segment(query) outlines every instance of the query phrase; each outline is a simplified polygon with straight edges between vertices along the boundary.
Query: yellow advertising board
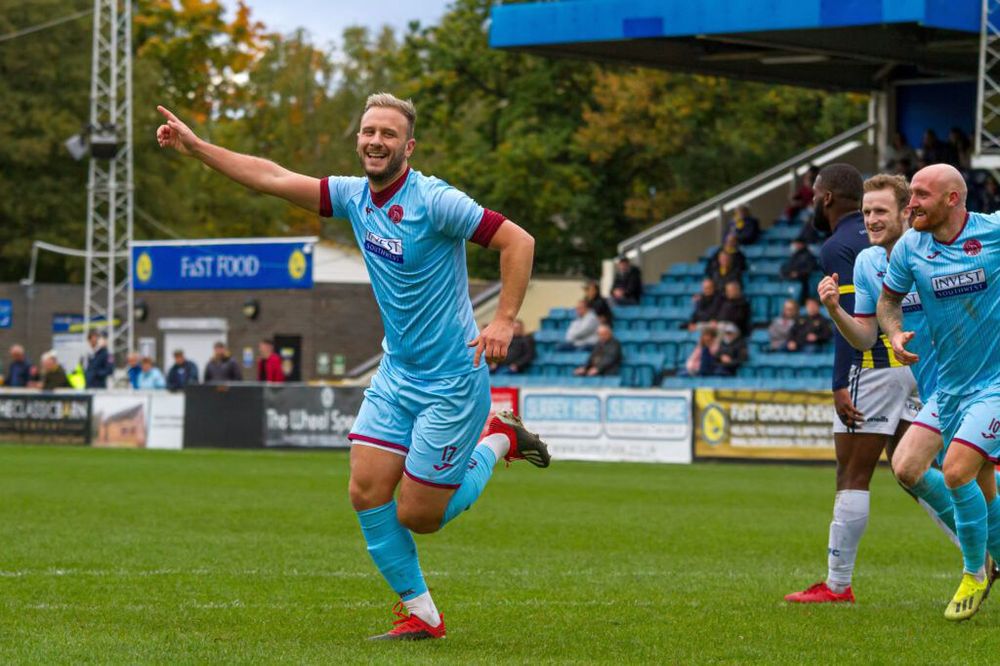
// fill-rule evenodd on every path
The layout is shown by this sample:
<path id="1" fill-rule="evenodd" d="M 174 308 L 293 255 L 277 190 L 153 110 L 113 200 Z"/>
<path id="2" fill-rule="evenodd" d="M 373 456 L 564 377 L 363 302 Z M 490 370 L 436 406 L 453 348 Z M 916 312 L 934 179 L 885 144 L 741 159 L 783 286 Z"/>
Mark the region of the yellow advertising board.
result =
<path id="1" fill-rule="evenodd" d="M 832 425 L 835 414 L 832 396 L 829 392 L 698 389 L 694 391 L 695 427 L 695 459 L 727 458 L 786 460 L 835 460 Z"/>

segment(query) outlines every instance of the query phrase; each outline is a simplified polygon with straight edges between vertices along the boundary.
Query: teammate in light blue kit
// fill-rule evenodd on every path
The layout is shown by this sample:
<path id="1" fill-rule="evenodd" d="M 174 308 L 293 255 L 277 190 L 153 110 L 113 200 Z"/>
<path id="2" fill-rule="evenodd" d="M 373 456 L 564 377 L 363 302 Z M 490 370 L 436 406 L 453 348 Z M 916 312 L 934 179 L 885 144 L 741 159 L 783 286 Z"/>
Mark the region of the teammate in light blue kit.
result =
<path id="1" fill-rule="evenodd" d="M 1000 365 L 994 360 L 1000 338 L 1000 217 L 967 212 L 965 204 L 967 190 L 961 174 L 951 166 L 939 164 L 924 168 L 913 177 L 911 204 L 913 230 L 904 235 L 893 250 L 877 310 L 879 324 L 890 339 L 896 357 L 908 365 L 920 362 L 920 356 L 907 349 L 916 336 L 930 336 L 938 357 L 938 402 L 943 441 L 949 442 L 943 468 L 946 483 L 953 497 L 957 531 L 963 554 L 965 572 L 960 585 L 944 614 L 947 619 L 962 620 L 975 614 L 990 588 L 985 569 L 987 550 L 995 557 L 1000 553 L 1000 529 L 988 530 L 989 524 L 1000 522 L 1000 501 L 996 496 L 994 466 L 1000 453 Z M 914 285 L 927 316 L 927 331 L 903 331 L 903 300 Z"/>
<path id="2" fill-rule="evenodd" d="M 414 640 L 445 637 L 445 626 L 425 583 L 411 532 L 432 533 L 470 507 L 482 493 L 498 460 L 524 459 L 542 468 L 551 462 L 546 446 L 511 413 L 500 413 L 489 422 L 488 435 L 477 445 L 491 405 L 487 360 L 504 358 L 530 276 L 535 242 L 528 233 L 498 213 L 486 209 L 442 181 L 411 170 L 407 162 L 415 147 L 413 132 L 416 114 L 413 104 L 381 92 L 368 98 L 358 133 L 357 154 L 367 177 L 315 178 L 294 173 L 266 160 L 237 154 L 201 140 L 168 110 L 157 107 L 168 121 L 157 130 L 158 144 L 194 157 L 247 187 L 282 198 L 321 215 L 348 218 L 365 261 L 384 324 L 383 360 L 369 388 L 352 431 L 350 495 L 371 557 L 410 614 L 399 611 L 393 628 L 375 639 Z M 469 298 L 465 251 L 466 240 L 500 251 L 502 285 L 495 319 L 478 332 Z"/>

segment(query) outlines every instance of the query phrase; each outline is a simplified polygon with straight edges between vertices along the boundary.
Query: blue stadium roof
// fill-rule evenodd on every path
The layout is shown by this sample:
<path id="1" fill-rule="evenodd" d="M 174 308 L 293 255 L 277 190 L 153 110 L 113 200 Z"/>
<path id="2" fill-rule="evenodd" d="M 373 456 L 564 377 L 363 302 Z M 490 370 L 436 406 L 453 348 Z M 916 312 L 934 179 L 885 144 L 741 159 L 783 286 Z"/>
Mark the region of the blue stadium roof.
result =
<path id="1" fill-rule="evenodd" d="M 526 51 L 538 54 L 599 60 L 830 88 L 865 90 L 881 88 L 886 82 L 899 79 L 968 77 L 977 74 L 981 0 L 565 0 L 497 6 L 493 11 L 490 33 L 491 47 Z"/>

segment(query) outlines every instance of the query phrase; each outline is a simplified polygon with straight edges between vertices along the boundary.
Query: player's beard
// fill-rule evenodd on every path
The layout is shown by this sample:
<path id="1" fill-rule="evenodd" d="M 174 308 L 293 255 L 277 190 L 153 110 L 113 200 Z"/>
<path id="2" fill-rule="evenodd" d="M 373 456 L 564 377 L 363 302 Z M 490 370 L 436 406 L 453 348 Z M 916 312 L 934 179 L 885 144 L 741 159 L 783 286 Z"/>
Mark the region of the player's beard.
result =
<path id="1" fill-rule="evenodd" d="M 831 230 L 831 223 L 825 212 L 822 198 L 818 198 L 814 206 L 814 213 L 812 225 L 817 230 L 828 234 Z"/>
<path id="2" fill-rule="evenodd" d="M 398 173 L 406 159 L 406 149 L 404 144 L 398 151 L 389 154 L 388 162 L 385 168 L 379 171 L 372 171 L 367 168 L 365 162 L 365 156 L 363 152 L 358 155 L 362 166 L 369 180 L 373 185 L 380 186 L 389 184 Z"/>

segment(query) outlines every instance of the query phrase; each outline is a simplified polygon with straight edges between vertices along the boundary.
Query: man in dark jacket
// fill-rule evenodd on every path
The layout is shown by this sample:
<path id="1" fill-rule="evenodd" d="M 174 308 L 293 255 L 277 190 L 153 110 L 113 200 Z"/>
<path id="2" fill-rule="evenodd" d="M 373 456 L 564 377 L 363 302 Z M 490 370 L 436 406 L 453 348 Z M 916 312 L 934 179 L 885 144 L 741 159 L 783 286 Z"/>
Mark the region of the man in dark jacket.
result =
<path id="1" fill-rule="evenodd" d="M 174 362 L 173 366 L 169 369 L 166 381 L 167 389 L 173 391 L 183 390 L 185 386 L 198 383 L 198 370 L 196 364 L 186 358 L 183 350 L 178 349 L 173 352 Z"/>
<path id="2" fill-rule="evenodd" d="M 805 299 L 809 290 L 809 280 L 812 272 L 819 270 L 819 264 L 817 259 L 810 251 L 805 243 L 800 240 L 793 240 L 792 245 L 792 254 L 782 265 L 780 271 L 782 278 L 799 281 L 802 285 L 802 298 Z"/>
<path id="3" fill-rule="evenodd" d="M 598 327 L 598 342 L 591 353 L 586 365 L 575 369 L 574 374 L 579 376 L 618 375 L 622 360 L 622 350 L 620 342 L 614 336 L 610 326 L 603 324 Z"/>
<path id="4" fill-rule="evenodd" d="M 534 338 L 530 335 L 525 334 L 523 320 L 518 319 L 514 321 L 513 336 L 506 357 L 502 361 L 489 363 L 490 371 L 497 374 L 520 374 L 531 364 L 535 357 L 535 347 Z"/>
<path id="5" fill-rule="evenodd" d="M 694 297 L 694 308 L 688 324 L 688 329 L 692 331 L 697 329 L 699 325 L 716 320 L 718 315 L 719 308 L 723 300 L 723 296 L 717 288 L 715 282 L 710 278 L 705 278 L 702 283 L 702 292 Z"/>
<path id="6" fill-rule="evenodd" d="M 9 349 L 10 360 L 4 380 L 4 385 L 8 387 L 26 387 L 31 378 L 31 362 L 26 358 L 26 354 L 23 346 L 16 344 Z"/>
<path id="7" fill-rule="evenodd" d="M 748 359 L 748 351 L 746 338 L 733 328 L 727 328 L 723 333 L 721 343 L 718 348 L 717 355 L 718 366 L 717 371 L 719 375 L 728 376 L 736 375 L 737 371 Z"/>
<path id="8" fill-rule="evenodd" d="M 739 205 L 736 209 L 727 229 L 727 236 L 731 233 L 736 235 L 739 244 L 744 246 L 755 244 L 759 238 L 760 234 L 760 224 L 758 219 L 753 216 L 748 206 L 744 205 Z"/>
<path id="9" fill-rule="evenodd" d="M 212 358 L 206 365 L 204 376 L 204 381 L 206 384 L 213 383 L 234 382 L 243 381 L 242 372 L 237 363 L 231 356 L 226 346 L 223 342 L 219 341 L 214 344 L 214 354 Z"/>
<path id="10" fill-rule="evenodd" d="M 611 291 L 613 301 L 618 305 L 638 305 L 642 294 L 642 278 L 640 269 L 632 265 L 626 256 L 619 256 Z"/>
<path id="11" fill-rule="evenodd" d="M 88 355 L 85 371 L 86 389 L 107 389 L 107 381 L 114 371 L 114 364 L 107 347 L 107 341 L 105 337 L 100 335 L 94 329 L 88 332 L 87 340 L 92 350 Z"/>
<path id="12" fill-rule="evenodd" d="M 749 336 L 751 329 L 751 308 L 749 303 L 742 294 L 742 286 L 740 282 L 732 281 L 725 284 L 725 299 L 720 306 L 717 318 L 717 322 L 728 322 L 736 326 L 743 336 Z"/>
<path id="13" fill-rule="evenodd" d="M 806 300 L 806 316 L 800 317 L 792 328 L 787 346 L 788 351 L 810 351 L 827 342 L 833 337 L 831 322 L 820 314 L 819 302 L 815 299 L 811 298 Z"/>

